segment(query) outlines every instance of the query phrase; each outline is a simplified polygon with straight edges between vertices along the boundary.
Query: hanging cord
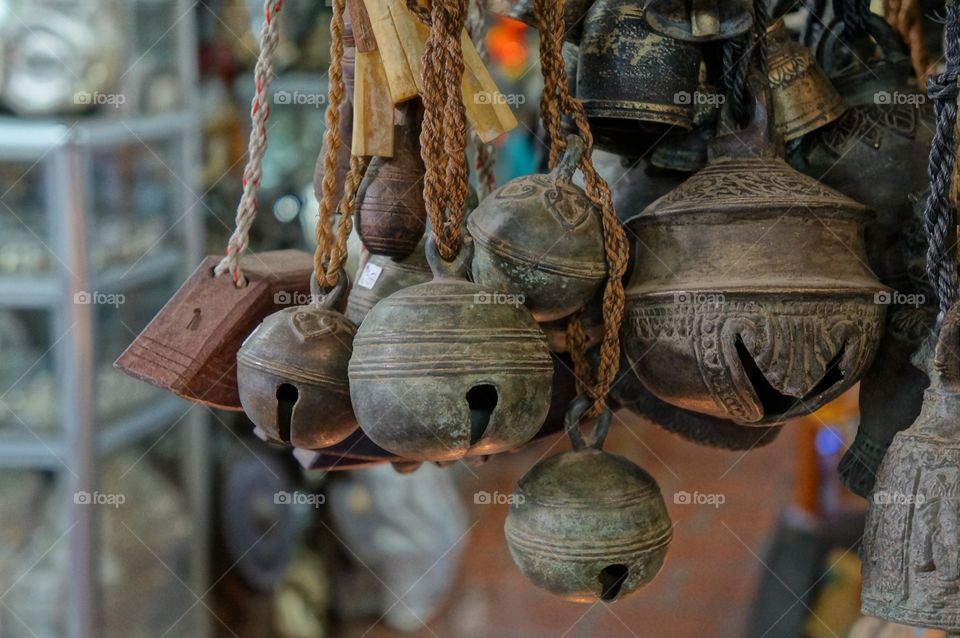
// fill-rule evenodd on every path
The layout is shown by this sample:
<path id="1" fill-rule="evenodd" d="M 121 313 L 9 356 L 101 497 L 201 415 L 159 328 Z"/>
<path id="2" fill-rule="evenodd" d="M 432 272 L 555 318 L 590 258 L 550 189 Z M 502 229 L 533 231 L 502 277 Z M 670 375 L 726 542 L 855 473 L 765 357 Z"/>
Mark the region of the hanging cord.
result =
<path id="1" fill-rule="evenodd" d="M 870 6 L 870 0 L 834 0 L 834 11 L 836 15 L 844 24 L 844 36 L 849 39 L 855 39 L 868 35 L 868 23 L 871 15 Z"/>
<path id="2" fill-rule="evenodd" d="M 897 31 L 908 46 L 912 65 L 919 87 L 924 87 L 931 68 L 931 56 L 925 46 L 923 38 L 923 17 L 917 0 L 886 0 L 884 7 L 884 15 L 888 23 Z"/>
<path id="3" fill-rule="evenodd" d="M 333 0 L 330 26 L 331 36 L 330 55 L 331 59 L 328 71 L 328 95 L 326 112 L 325 153 L 323 159 L 324 169 L 316 230 L 316 249 L 314 257 L 314 270 L 317 281 L 321 288 L 328 290 L 337 284 L 347 257 L 347 242 L 353 225 L 352 218 L 357 190 L 367 164 L 363 158 L 351 156 L 350 166 L 343 188 L 343 193 L 336 193 L 336 170 L 339 151 L 345 141 L 341 139 L 340 130 L 341 104 L 344 98 L 343 67 L 344 46 L 343 41 L 345 0 Z M 338 209 L 340 213 L 339 224 L 334 228 L 334 212 Z"/>
<path id="4" fill-rule="evenodd" d="M 625 298 L 622 278 L 626 270 L 629 253 L 629 249 L 624 231 L 615 213 L 608 184 L 598 175 L 592 161 L 593 138 L 581 103 L 570 95 L 562 55 L 564 28 L 561 0 L 534 0 L 534 9 L 540 34 L 540 54 L 544 85 L 541 107 L 541 117 L 550 136 L 550 167 L 555 166 L 567 144 L 560 127 L 561 113 L 570 116 L 575 123 L 578 133 L 585 143 L 585 150 L 579 164 L 584 177 L 584 189 L 591 202 L 600 210 L 608 275 L 603 294 L 603 311 L 604 333 L 600 348 L 600 360 L 594 373 L 586 360 L 585 349 L 586 339 L 578 311 L 568 322 L 568 343 L 578 379 L 578 391 L 586 394 L 594 401 L 589 414 L 595 416 L 604 410 L 606 397 L 619 369 L 620 355 L 620 327 L 624 312 Z"/>
<path id="5" fill-rule="evenodd" d="M 727 91 L 731 99 L 731 108 L 734 121 L 743 125 L 748 121 L 752 107 L 747 86 L 751 67 L 755 64 L 765 79 L 768 75 L 767 28 L 770 21 L 769 11 L 766 0 L 753 0 L 754 21 L 752 31 L 742 39 L 731 39 L 723 44 L 723 80 Z"/>
<path id="6" fill-rule="evenodd" d="M 241 287 L 247 285 L 242 273 L 239 261 L 249 244 L 249 232 L 257 212 L 257 192 L 260 186 L 262 161 L 267 147 L 267 124 L 270 116 L 269 87 L 274 75 L 273 59 L 279 39 L 279 22 L 278 17 L 283 5 L 283 0 L 264 0 L 265 21 L 261 30 L 259 42 L 260 48 L 255 68 L 255 93 L 251 103 L 251 127 L 247 152 L 248 158 L 243 173 L 243 191 L 238 207 L 235 222 L 236 226 L 228 242 L 225 256 L 214 269 L 217 277 L 229 271 L 236 286 Z"/>
<path id="7" fill-rule="evenodd" d="M 957 225 L 957 210 L 950 200 L 951 181 L 957 152 L 955 133 L 957 122 L 958 79 L 960 75 L 960 22 L 956 0 L 948 0 L 944 31 L 946 67 L 944 73 L 930 76 L 927 83 L 927 97 L 933 101 L 936 128 L 929 156 L 928 169 L 930 192 L 924 211 L 924 224 L 929 243 L 927 255 L 927 269 L 928 277 L 938 301 L 941 313 L 945 313 L 958 296 L 958 279 L 956 259 Z"/>
<path id="8" fill-rule="evenodd" d="M 463 217 L 468 188 L 469 172 L 466 159 L 467 130 L 465 109 L 461 88 L 464 66 L 461 37 L 466 22 L 467 8 L 466 0 L 436 0 L 433 4 L 428 18 L 420 8 L 414 14 L 431 27 L 423 55 L 423 83 L 422 97 L 424 112 L 420 141 L 425 168 L 424 185 L 424 200 L 434 237 L 441 256 L 450 262 L 460 250 Z M 408 0 L 408 7 L 417 5 Z"/>
<path id="9" fill-rule="evenodd" d="M 477 173 L 477 195 L 480 200 L 484 199 L 493 190 L 495 183 L 494 173 L 495 157 L 494 147 L 492 143 L 484 143 L 475 129 L 471 128 L 469 134 L 471 144 L 475 150 L 475 169 Z M 486 26 L 485 15 L 481 0 L 475 0 L 471 5 L 467 20 L 467 30 L 474 44 L 480 59 L 487 62 L 487 55 L 485 38 L 486 32 Z"/>

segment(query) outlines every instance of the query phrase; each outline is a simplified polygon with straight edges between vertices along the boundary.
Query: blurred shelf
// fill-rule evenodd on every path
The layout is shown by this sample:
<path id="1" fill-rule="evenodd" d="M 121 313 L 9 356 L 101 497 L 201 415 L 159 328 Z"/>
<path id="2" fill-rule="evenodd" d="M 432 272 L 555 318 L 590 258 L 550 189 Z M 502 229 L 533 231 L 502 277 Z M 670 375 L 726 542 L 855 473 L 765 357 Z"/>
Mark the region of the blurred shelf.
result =
<path id="1" fill-rule="evenodd" d="M 145 438 L 161 430 L 172 426 L 192 408 L 191 403 L 173 396 L 165 396 L 154 402 L 130 408 L 127 414 L 107 422 L 97 433 L 97 449 L 99 454 L 108 454 Z M 55 427 L 38 428 L 32 433 L 22 424 L 14 420 L 2 422 L 0 426 L 0 468 L 26 467 L 39 469 L 58 470 L 69 467 L 66 443 L 57 436 Z"/>

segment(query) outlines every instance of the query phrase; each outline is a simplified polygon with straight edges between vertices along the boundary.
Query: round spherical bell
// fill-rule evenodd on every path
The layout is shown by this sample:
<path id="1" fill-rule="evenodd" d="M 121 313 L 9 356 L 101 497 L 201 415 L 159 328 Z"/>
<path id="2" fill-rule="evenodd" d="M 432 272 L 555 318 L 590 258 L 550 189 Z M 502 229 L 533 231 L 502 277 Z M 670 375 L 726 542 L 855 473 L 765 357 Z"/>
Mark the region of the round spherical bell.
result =
<path id="1" fill-rule="evenodd" d="M 524 575 L 535 584 L 561 597 L 574 602 L 613 601 L 644 586 L 654 578 L 663 564 L 672 535 L 672 525 L 658 485 L 648 473 L 626 458 L 603 452 L 597 443 L 590 445 L 574 441 L 574 450 L 540 461 L 520 479 L 505 524 L 505 534 L 512 559 Z M 609 408 L 598 418 L 609 426 Z M 572 405 L 586 407 L 590 404 L 577 401 Z"/>
<path id="2" fill-rule="evenodd" d="M 357 333 L 349 368 L 350 390 L 358 422 L 369 438 L 381 447 L 408 459 L 439 461 L 506 451 L 528 441 L 538 431 L 549 410 L 553 366 L 544 336 L 527 309 L 520 304 L 499 299 L 486 288 L 464 280 L 471 244 L 465 241 L 458 258 L 450 265 L 441 259 L 431 235 L 427 244 L 427 256 L 434 274 L 434 281 L 406 288 L 379 302 L 367 315 Z"/>
<path id="3" fill-rule="evenodd" d="M 299 448 L 316 449 L 332 445 L 344 439 L 357 428 L 350 399 L 347 370 L 356 328 L 346 317 L 333 309 L 346 286 L 345 276 L 342 272 L 336 288 L 313 304 L 289 307 L 268 316 L 246 340 L 237 354 L 237 376 L 240 401 L 244 411 L 257 427 L 257 433 L 265 439 Z"/>
<path id="4" fill-rule="evenodd" d="M 530 311 L 537 321 L 549 321 L 564 317 L 579 309 L 596 294 L 607 274 L 600 214 L 583 191 L 570 181 L 584 150 L 584 144 L 580 136 L 569 136 L 566 153 L 550 175 L 535 174 L 514 179 L 496 190 L 484 199 L 468 219 L 468 230 L 475 243 L 472 275 L 475 282 L 494 291 L 516 296 Z"/>
<path id="5" fill-rule="evenodd" d="M 749 425 L 770 425 L 813 411 L 851 387 L 871 364 L 882 335 L 886 308 L 876 296 L 889 292 L 868 269 L 862 229 L 872 216 L 867 208 L 791 168 L 781 159 L 782 147 L 765 112 L 765 93 L 757 87 L 758 105 L 749 128 L 714 139 L 709 165 L 649 207 L 630 224 L 636 239 L 636 262 L 627 295 L 624 340 L 625 351 L 642 383 L 655 396 L 678 407 Z"/>
<path id="6" fill-rule="evenodd" d="M 359 326 L 369 311 L 381 300 L 404 288 L 431 281 L 432 274 L 424 253 L 422 247 L 418 247 L 413 253 L 401 260 L 379 255 L 370 255 L 360 268 L 349 294 L 345 313 L 348 319 Z"/>

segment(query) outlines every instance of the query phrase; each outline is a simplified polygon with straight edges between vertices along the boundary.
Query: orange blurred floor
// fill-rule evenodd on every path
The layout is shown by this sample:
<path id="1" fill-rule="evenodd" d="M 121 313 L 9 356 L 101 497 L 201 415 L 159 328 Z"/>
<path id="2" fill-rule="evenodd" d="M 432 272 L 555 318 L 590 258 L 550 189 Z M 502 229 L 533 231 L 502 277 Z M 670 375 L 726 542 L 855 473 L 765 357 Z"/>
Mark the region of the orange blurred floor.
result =
<path id="1" fill-rule="evenodd" d="M 501 455 L 479 468 L 456 467 L 473 524 L 463 562 L 447 606 L 420 631 L 405 635 L 370 621 L 353 620 L 341 626 L 340 637 L 375 638 L 404 635 L 420 638 L 583 638 L 601 636 L 649 638 L 739 638 L 744 633 L 756 584 L 763 568 L 760 558 L 781 510 L 790 498 L 794 467 L 794 435 L 788 427 L 770 446 L 745 453 L 714 450 L 691 444 L 624 411 L 618 413 L 606 448 L 634 459 L 658 479 L 675 526 L 674 539 L 664 568 L 650 586 L 616 603 L 588 605 L 566 603 L 529 584 L 512 563 L 502 534 L 506 505 L 474 505 L 473 494 L 478 491 L 510 493 L 518 477 L 540 458 L 568 448 L 560 437 L 535 444 L 517 454 Z M 720 506 L 675 504 L 673 495 L 679 491 L 722 494 L 725 502 Z"/>

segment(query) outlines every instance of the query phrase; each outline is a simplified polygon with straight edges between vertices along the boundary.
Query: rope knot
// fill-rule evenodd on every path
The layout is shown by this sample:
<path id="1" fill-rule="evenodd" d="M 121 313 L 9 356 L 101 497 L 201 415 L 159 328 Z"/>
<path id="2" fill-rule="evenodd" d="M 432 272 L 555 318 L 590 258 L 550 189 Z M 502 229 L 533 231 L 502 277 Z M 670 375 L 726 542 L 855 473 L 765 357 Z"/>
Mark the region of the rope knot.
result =
<path id="1" fill-rule="evenodd" d="M 956 102 L 960 94 L 960 73 L 948 71 L 944 73 L 936 75 L 931 75 L 927 80 L 927 96 L 932 100 L 939 101 Z"/>

